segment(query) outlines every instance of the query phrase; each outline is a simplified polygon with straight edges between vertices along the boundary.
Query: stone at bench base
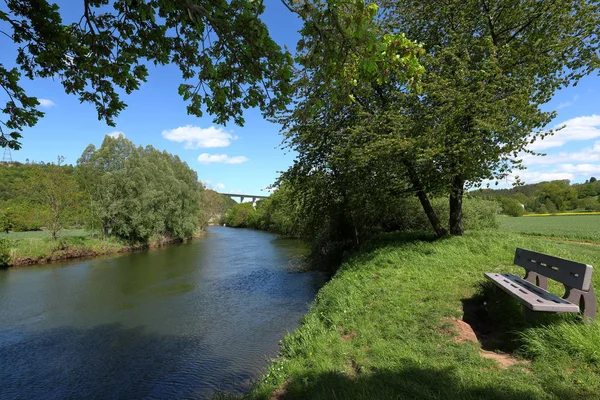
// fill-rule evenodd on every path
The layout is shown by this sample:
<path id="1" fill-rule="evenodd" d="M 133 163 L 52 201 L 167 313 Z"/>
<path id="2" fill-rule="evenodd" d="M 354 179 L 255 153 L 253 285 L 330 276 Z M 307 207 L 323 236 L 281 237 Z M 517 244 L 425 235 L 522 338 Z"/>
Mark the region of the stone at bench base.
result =
<path id="1" fill-rule="evenodd" d="M 527 308 L 533 311 L 563 313 L 580 313 L 579 305 L 574 304 L 539 287 L 515 275 L 506 273 L 504 274 L 490 273 L 486 273 L 485 277 L 489 279 L 517 300 Z"/>

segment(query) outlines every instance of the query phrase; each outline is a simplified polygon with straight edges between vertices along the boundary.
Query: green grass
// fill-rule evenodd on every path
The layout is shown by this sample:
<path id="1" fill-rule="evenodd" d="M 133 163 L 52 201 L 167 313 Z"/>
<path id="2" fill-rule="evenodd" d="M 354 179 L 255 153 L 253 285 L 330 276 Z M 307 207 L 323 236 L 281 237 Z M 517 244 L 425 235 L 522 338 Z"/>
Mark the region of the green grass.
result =
<path id="1" fill-rule="evenodd" d="M 600 244 L 600 215 L 568 215 L 566 216 L 523 217 L 513 217 L 501 218 L 501 229 L 507 231 L 520 233 L 530 235 L 545 236 L 578 241 L 591 242 Z"/>
<path id="2" fill-rule="evenodd" d="M 399 236 L 388 236 L 346 262 L 330 282 L 321 289 L 310 312 L 305 317 L 302 326 L 283 340 L 280 357 L 271 364 L 266 374 L 256 385 L 249 398 L 269 400 L 276 389 L 281 388 L 277 399 L 539 399 L 600 399 L 600 323 L 585 325 L 572 316 L 551 316 L 530 325 L 524 321 L 518 304 L 499 290 L 490 290 L 490 285 L 482 285 L 484 272 L 512 272 L 521 274 L 523 270 L 512 265 L 515 247 L 521 247 L 600 266 L 600 252 L 596 247 L 570 243 L 561 243 L 509 233 L 491 231 L 437 241 L 407 239 Z M 495 361 L 481 357 L 479 343 L 455 343 L 450 318 L 463 318 L 463 304 L 471 305 L 470 317 L 485 322 L 500 342 L 488 341 L 491 348 L 511 351 L 515 357 L 529 361 L 503 370 Z M 600 288 L 600 273 L 593 278 L 596 288 Z"/>
<path id="3" fill-rule="evenodd" d="M 8 235 L 5 233 L 0 233 L 0 237 L 4 237 L 10 239 L 42 239 L 51 237 L 51 232 L 47 231 L 30 231 L 26 232 L 9 232 Z M 85 237 L 90 235 L 89 231 L 81 229 L 66 229 L 60 231 L 58 235 L 60 237 L 76 236 L 81 237 Z"/>
<path id="4" fill-rule="evenodd" d="M 100 239 L 91 237 L 88 231 L 82 230 L 62 230 L 57 241 L 52 240 L 50 232 L 44 231 L 20 232 L 12 232 L 8 234 L 0 234 L 0 237 L 6 237 L 9 241 L 11 265 L 19 265 L 36 263 L 42 261 L 52 261 L 70 258 L 108 254 L 117 252 L 126 248 L 127 246 L 115 239 Z"/>

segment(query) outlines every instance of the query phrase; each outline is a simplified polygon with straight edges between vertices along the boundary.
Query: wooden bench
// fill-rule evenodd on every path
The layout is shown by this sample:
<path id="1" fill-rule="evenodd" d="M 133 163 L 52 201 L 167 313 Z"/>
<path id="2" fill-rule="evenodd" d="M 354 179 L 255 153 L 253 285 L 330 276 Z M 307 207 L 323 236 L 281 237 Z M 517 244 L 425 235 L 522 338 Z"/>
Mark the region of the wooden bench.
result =
<path id="1" fill-rule="evenodd" d="M 525 277 L 521 278 L 513 274 L 484 273 L 486 277 L 521 303 L 525 312 L 580 313 L 592 319 L 595 317 L 597 306 L 595 294 L 591 282 L 593 267 L 588 265 L 523 249 L 517 248 L 515 253 L 514 264 L 523 267 L 526 271 Z M 549 278 L 565 285 L 565 295 L 561 298 L 547 291 L 548 286 L 547 279 Z"/>

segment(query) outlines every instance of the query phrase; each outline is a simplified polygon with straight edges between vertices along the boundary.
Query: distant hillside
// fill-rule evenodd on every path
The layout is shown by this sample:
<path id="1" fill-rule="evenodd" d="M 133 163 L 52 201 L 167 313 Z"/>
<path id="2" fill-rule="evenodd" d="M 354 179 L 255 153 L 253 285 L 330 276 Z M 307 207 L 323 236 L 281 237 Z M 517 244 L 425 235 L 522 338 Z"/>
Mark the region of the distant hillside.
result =
<path id="1" fill-rule="evenodd" d="M 480 189 L 471 191 L 469 195 L 490 199 L 495 199 L 500 202 L 505 213 L 511 215 L 518 215 L 524 212 L 535 213 L 550 213 L 573 210 L 590 211 L 600 211 L 600 203 L 598 197 L 600 193 L 600 182 L 594 176 L 584 183 L 571 185 L 570 180 L 560 180 L 530 184 L 504 189 Z"/>

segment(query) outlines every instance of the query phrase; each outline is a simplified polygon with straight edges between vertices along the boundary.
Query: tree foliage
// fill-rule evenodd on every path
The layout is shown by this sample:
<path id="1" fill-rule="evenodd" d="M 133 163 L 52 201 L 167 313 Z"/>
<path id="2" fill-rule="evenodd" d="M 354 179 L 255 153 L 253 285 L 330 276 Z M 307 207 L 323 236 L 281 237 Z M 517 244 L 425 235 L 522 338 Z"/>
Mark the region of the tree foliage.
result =
<path id="1" fill-rule="evenodd" d="M 77 202 L 77 197 L 78 191 L 77 184 L 72 175 L 67 172 L 66 168 L 56 165 L 49 165 L 47 166 L 35 166 L 23 189 L 28 197 L 37 209 L 44 227 L 51 232 L 51 236 L 53 240 L 57 240 L 59 232 L 68 224 L 69 216 Z"/>
<path id="2" fill-rule="evenodd" d="M 542 2 L 533 0 L 517 1 L 383 1 L 378 1 L 381 12 L 366 25 L 364 41 L 349 39 L 342 19 L 341 28 L 327 24 L 332 34 L 320 35 L 320 19 L 312 17 L 308 6 L 298 60 L 301 67 L 295 85 L 297 103 L 292 111 L 282 118 L 288 145 L 298 153 L 296 163 L 281 179 L 304 188 L 303 196 L 324 207 L 315 209 L 316 215 L 342 213 L 340 231 L 351 232 L 355 243 L 360 243 L 361 213 L 382 203 L 377 199 L 416 195 L 437 234 L 443 237 L 449 228 L 451 234 L 462 235 L 464 230 L 463 198 L 466 188 L 479 186 L 483 181 L 500 179 L 522 167 L 518 155 L 528 151 L 529 144 L 550 134 L 545 127 L 556 114 L 540 109 L 560 87 L 576 83 L 583 76 L 592 72 L 598 64 L 597 22 L 600 16 L 598 3 L 590 1 Z M 388 64 L 386 50 L 381 54 L 383 59 L 364 63 L 364 67 L 379 73 L 361 76 L 350 84 L 345 75 L 362 71 L 352 67 L 352 58 L 336 57 L 335 49 L 359 49 L 352 54 L 360 54 L 361 45 L 404 36 L 420 44 L 399 46 L 406 52 L 405 66 Z M 443 223 L 431 200 L 443 195 L 449 198 L 448 224 Z M 405 73 L 411 67 L 421 75 L 418 91 Z M 349 0 L 346 15 L 360 15 L 360 6 Z M 320 51 L 333 55 L 342 65 L 337 68 L 328 68 L 336 64 Z M 318 3 L 324 8 L 331 4 L 326 1 Z M 319 18 L 328 14 L 322 11 L 316 14 Z M 567 201 L 556 208 L 569 207 Z M 549 196 L 543 201 L 555 202 Z"/>
<path id="3" fill-rule="evenodd" d="M 148 64 L 162 65 L 173 64 L 179 67 L 183 82 L 177 91 L 188 102 L 187 112 L 200 117 L 204 111 L 214 115 L 216 123 L 224 123 L 231 119 L 243 125 L 242 110 L 249 107 L 258 107 L 268 115 L 283 107 L 288 100 L 291 59 L 270 37 L 267 27 L 259 18 L 264 10 L 263 2 L 251 0 L 151 0 L 141 1 L 119 0 L 85 0 L 79 4 L 82 16 L 78 21 L 64 21 L 59 6 L 47 0 L 7 0 L 5 8 L 0 10 L 0 32 L 11 38 L 17 48 L 15 56 L 16 67 L 10 68 L 0 63 L 0 85 L 9 98 L 2 110 L 4 117 L 0 122 L 0 147 L 20 148 L 21 129 L 34 125 L 43 114 L 38 108 L 38 100 L 24 90 L 22 78 L 58 78 L 67 93 L 77 95 L 80 100 L 95 105 L 99 119 L 114 126 L 114 119 L 126 106 L 120 95 L 135 91 L 148 78 Z"/>
<path id="4" fill-rule="evenodd" d="M 517 154 L 529 151 L 527 145 L 549 134 L 545 127 L 554 117 L 555 113 L 542 111 L 540 107 L 551 99 L 556 90 L 576 82 L 598 66 L 599 39 L 597 35 L 600 5 L 594 1 L 481 0 L 465 1 L 381 1 L 390 8 L 384 20 L 389 29 L 403 32 L 412 39 L 423 44 L 425 54 L 420 61 L 427 71 L 423 76 L 423 95 L 407 93 L 408 100 L 398 112 L 410 116 L 403 131 L 408 132 L 419 175 L 426 175 L 451 197 L 451 233 L 461 234 L 460 203 L 465 187 L 477 186 L 485 179 L 500 179 L 522 166 Z"/>
<path id="5" fill-rule="evenodd" d="M 97 149 L 92 145 L 88 146 L 78 161 L 79 179 L 89 196 L 91 210 L 90 214 L 105 236 L 112 235 L 133 243 L 147 243 L 152 237 L 159 236 L 175 239 L 182 239 L 190 237 L 197 231 L 201 223 L 201 206 L 200 202 L 202 187 L 198 182 L 196 173 L 177 157 L 157 150 L 150 146 L 136 148 L 133 143 L 121 136 L 117 138 L 106 136 L 101 147 Z"/>
<path id="6" fill-rule="evenodd" d="M 519 217 L 524 215 L 525 211 L 524 206 L 520 202 L 513 198 L 505 197 L 501 196 L 497 197 L 502 209 L 502 213 L 515 217 Z"/>

